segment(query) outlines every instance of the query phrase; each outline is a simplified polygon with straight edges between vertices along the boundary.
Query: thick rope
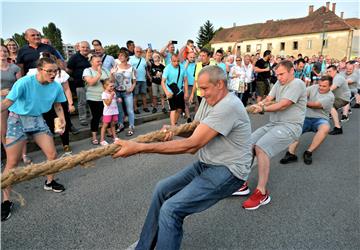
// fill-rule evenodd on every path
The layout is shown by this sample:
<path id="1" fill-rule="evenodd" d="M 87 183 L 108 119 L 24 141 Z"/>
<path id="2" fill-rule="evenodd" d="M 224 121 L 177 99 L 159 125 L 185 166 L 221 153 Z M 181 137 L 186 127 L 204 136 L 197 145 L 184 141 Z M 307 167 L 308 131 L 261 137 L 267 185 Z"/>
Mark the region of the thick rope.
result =
<path id="1" fill-rule="evenodd" d="M 37 164 L 32 164 L 22 168 L 18 167 L 10 170 L 8 173 L 1 176 L 1 188 L 3 189 L 11 185 L 36 178 L 40 176 L 44 176 L 57 173 L 69 169 L 73 168 L 79 165 L 85 166 L 94 161 L 103 157 L 111 155 L 118 151 L 121 146 L 116 144 L 111 144 L 109 145 L 81 152 L 77 154 L 58 159 Z M 159 130 L 142 135 L 132 139 L 137 142 L 145 143 L 163 141 L 167 133 Z M 184 136 L 192 133 L 200 122 L 192 122 L 175 127 L 171 127 L 167 130 L 173 132 L 175 136 Z"/>

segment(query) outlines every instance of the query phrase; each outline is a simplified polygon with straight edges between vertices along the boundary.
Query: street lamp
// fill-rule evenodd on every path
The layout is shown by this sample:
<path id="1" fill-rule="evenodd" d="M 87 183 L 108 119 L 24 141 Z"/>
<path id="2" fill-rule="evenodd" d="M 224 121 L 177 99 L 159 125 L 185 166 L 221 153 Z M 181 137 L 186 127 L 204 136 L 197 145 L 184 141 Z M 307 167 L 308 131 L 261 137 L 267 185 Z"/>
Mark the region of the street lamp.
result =
<path id="1" fill-rule="evenodd" d="M 323 22 L 323 30 L 322 37 L 321 46 L 321 50 L 320 55 L 324 54 L 323 53 L 324 44 L 325 38 L 325 31 L 326 31 L 325 29 L 326 25 L 330 23 L 330 21 L 326 20 Z"/>

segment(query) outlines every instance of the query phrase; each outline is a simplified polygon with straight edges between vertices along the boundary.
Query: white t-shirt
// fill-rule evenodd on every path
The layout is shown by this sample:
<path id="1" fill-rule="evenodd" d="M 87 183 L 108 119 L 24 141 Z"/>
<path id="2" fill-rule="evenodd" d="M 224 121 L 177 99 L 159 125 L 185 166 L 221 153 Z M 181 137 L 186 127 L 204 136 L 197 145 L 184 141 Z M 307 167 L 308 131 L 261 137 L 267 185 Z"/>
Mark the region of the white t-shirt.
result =
<path id="1" fill-rule="evenodd" d="M 104 101 L 103 100 L 104 104 L 103 115 L 115 115 L 119 114 L 118 108 L 117 104 L 116 95 L 114 95 L 110 105 L 108 106 L 106 105 Z M 110 99 L 110 94 L 106 92 L 103 92 L 102 95 L 102 100 L 109 99 Z"/>
<path id="2" fill-rule="evenodd" d="M 62 70 L 61 69 L 60 75 L 58 74 L 57 73 L 54 81 L 59 82 L 61 84 L 65 83 L 68 80 L 70 76 L 69 75 L 66 71 Z M 30 68 L 27 74 L 28 75 L 36 75 L 38 72 L 37 68 L 32 68 L 31 70 Z"/>

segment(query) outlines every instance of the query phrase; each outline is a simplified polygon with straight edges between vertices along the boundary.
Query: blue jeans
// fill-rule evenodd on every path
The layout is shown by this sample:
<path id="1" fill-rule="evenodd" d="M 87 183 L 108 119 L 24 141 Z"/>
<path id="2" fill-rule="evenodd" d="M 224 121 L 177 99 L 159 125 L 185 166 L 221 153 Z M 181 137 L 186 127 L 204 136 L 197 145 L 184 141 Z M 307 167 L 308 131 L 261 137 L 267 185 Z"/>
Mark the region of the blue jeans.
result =
<path id="1" fill-rule="evenodd" d="M 160 181 L 156 185 L 149 210 L 136 249 L 152 249 L 165 250 L 179 249 L 181 244 L 183 233 L 182 227 L 184 218 L 191 214 L 203 211 L 215 204 L 220 200 L 230 196 L 243 185 L 244 181 L 237 178 L 224 166 L 217 166 L 206 164 L 198 161 L 174 175 Z"/>
<path id="2" fill-rule="evenodd" d="M 128 116 L 129 123 L 129 127 L 132 128 L 134 128 L 134 121 L 135 117 L 134 114 L 133 93 L 127 94 L 129 93 L 123 92 L 118 92 L 117 90 L 116 95 L 116 96 L 122 98 L 122 99 L 125 103 L 126 108 Z M 118 119 L 118 123 L 124 125 L 124 113 L 123 108 L 121 103 L 117 103 L 119 112 Z"/>

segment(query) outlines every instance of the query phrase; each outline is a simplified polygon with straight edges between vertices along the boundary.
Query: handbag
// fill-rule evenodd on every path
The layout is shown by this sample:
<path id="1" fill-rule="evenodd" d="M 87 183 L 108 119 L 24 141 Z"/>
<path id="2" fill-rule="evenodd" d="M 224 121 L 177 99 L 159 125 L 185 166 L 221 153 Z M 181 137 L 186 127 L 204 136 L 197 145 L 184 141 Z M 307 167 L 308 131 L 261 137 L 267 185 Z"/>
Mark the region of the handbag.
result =
<path id="1" fill-rule="evenodd" d="M 174 95 L 178 95 L 180 91 L 180 90 L 177 84 L 179 80 L 180 74 L 180 67 L 179 65 L 178 74 L 177 81 L 176 83 L 172 83 L 169 85 L 167 86 L 170 88 Z"/>

